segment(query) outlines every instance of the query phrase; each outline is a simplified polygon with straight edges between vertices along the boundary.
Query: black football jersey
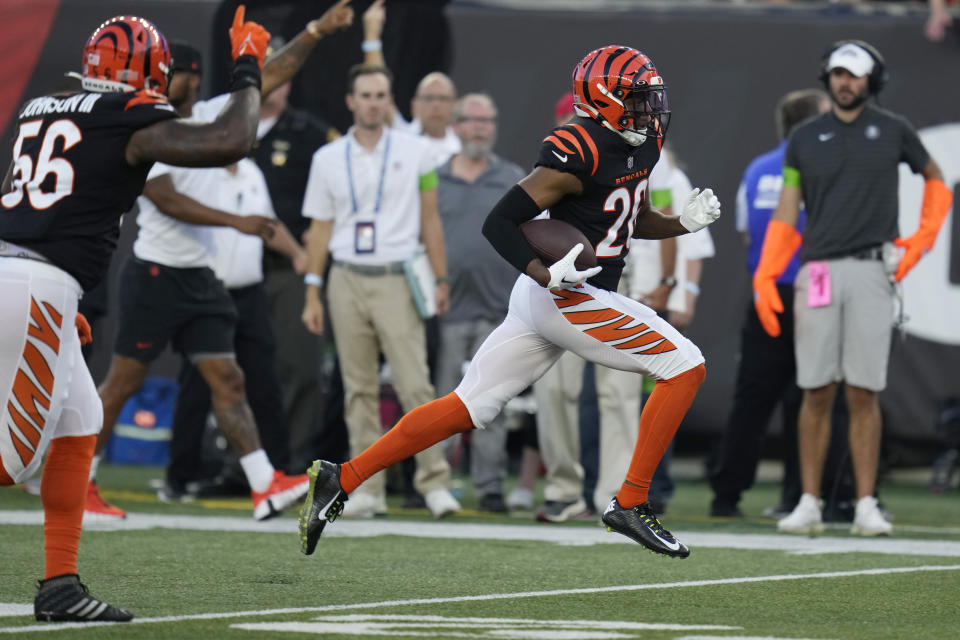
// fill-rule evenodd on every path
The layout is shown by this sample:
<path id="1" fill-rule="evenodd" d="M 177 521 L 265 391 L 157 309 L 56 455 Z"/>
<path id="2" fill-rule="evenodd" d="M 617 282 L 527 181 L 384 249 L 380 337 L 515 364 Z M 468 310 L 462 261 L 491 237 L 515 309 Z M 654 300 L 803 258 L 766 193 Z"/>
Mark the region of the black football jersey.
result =
<path id="1" fill-rule="evenodd" d="M 12 189 L 0 198 L 0 239 L 36 251 L 78 280 L 84 289 L 93 288 L 105 274 L 118 239 L 120 216 L 131 209 L 142 190 L 151 163 L 132 166 L 126 162 L 125 151 L 132 132 L 161 120 L 178 117 L 163 96 L 147 91 L 125 93 L 69 93 L 40 97 L 28 101 L 18 112 L 18 128 L 14 135 Z"/>
<path id="2" fill-rule="evenodd" d="M 616 291 L 629 247 L 628 242 L 633 231 L 637 213 L 649 199 L 649 177 L 660 156 L 660 140 L 650 139 L 640 146 L 629 145 L 622 137 L 589 118 L 577 117 L 568 124 L 555 128 L 543 141 L 536 165 L 570 173 L 579 178 L 583 186 L 582 194 L 567 196 L 550 208 L 550 217 L 568 222 L 582 231 L 593 247 L 602 271 L 588 282 L 600 288 Z"/>

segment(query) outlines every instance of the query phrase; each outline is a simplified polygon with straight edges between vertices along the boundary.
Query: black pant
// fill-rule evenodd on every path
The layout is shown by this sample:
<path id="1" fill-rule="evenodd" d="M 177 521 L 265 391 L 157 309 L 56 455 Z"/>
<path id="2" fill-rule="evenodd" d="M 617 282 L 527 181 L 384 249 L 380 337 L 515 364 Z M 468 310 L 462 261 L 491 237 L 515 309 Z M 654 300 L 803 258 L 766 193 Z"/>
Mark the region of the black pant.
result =
<path id="1" fill-rule="evenodd" d="M 275 352 L 274 335 L 269 316 L 270 307 L 263 286 L 257 285 L 230 290 L 238 315 L 234 344 L 237 361 L 244 373 L 246 394 L 255 420 L 262 445 L 273 465 L 279 470 L 285 470 L 289 462 L 288 428 L 276 375 L 274 356 Z M 180 376 L 180 391 L 174 416 L 167 479 L 172 485 L 182 487 L 185 483 L 202 477 L 202 445 L 204 428 L 211 403 L 210 389 L 196 367 L 184 358 Z"/>
<path id="2" fill-rule="evenodd" d="M 738 503 L 742 493 L 753 485 L 769 421 L 778 403 L 782 403 L 783 429 L 785 439 L 783 503 L 791 505 L 799 499 L 800 490 L 797 444 L 797 425 L 802 392 L 796 385 L 796 371 L 793 334 L 793 285 L 777 285 L 785 311 L 779 316 L 781 335 L 777 338 L 770 337 L 763 328 L 751 301 L 742 330 L 741 357 L 738 369 L 733 406 L 710 476 L 710 481 L 716 502 L 733 505 Z"/>

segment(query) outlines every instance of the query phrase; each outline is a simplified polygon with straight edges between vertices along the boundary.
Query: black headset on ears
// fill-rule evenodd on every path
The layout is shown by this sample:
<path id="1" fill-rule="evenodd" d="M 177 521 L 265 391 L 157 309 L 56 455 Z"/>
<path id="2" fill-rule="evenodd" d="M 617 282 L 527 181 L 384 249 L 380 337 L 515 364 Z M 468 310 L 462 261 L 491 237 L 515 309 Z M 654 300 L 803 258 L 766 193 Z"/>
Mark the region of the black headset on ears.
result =
<path id="1" fill-rule="evenodd" d="M 876 96 L 882 90 L 889 79 L 889 75 L 883 55 L 875 47 L 864 41 L 854 39 L 837 41 L 824 53 L 821 59 L 819 79 L 829 91 L 829 73 L 827 69 L 827 64 L 832 53 L 844 45 L 849 44 L 855 45 L 867 51 L 874 61 L 874 67 L 868 78 L 868 89 L 870 94 Z"/>

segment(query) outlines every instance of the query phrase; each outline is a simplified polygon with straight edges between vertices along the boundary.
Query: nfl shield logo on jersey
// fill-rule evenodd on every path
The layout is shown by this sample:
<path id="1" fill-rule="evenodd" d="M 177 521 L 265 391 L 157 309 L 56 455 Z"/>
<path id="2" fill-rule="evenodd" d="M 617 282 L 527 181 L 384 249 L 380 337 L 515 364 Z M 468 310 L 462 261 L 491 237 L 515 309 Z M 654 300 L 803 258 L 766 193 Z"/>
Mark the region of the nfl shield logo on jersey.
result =
<path id="1" fill-rule="evenodd" d="M 634 159 L 632 155 L 628 157 L 627 162 L 627 169 L 629 170 L 633 168 L 634 163 Z"/>

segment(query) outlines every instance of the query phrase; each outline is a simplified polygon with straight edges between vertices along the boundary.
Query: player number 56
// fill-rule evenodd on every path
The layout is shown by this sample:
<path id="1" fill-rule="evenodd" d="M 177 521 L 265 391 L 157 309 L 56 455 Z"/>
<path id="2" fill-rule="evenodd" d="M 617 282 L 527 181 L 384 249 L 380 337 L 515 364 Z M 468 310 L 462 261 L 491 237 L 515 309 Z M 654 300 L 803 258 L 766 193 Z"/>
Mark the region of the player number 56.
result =
<path id="1" fill-rule="evenodd" d="M 82 140 L 82 135 L 78 127 L 70 120 L 62 119 L 52 122 L 47 128 L 36 161 L 29 155 L 21 153 L 24 141 L 39 134 L 43 124 L 42 120 L 29 121 L 21 124 L 13 153 L 15 159 L 12 175 L 12 189 L 0 199 L 0 203 L 7 208 L 12 208 L 20 203 L 26 191 L 29 202 L 34 209 L 41 210 L 47 209 L 61 199 L 71 194 L 74 186 L 75 171 L 70 162 L 64 158 L 52 157 L 57 138 L 62 138 L 62 151 L 66 151 Z M 41 186 L 51 173 L 55 176 L 53 191 L 48 192 L 42 191 Z"/>

